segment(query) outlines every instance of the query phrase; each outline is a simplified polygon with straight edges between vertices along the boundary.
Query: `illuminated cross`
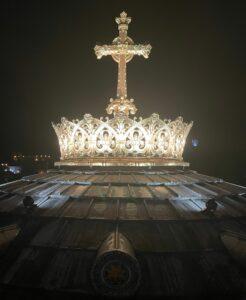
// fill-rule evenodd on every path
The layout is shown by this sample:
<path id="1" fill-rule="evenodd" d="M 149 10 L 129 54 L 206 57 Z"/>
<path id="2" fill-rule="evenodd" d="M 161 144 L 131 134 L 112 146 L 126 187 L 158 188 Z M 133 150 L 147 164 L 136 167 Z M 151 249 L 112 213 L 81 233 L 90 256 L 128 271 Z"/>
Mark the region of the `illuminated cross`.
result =
<path id="1" fill-rule="evenodd" d="M 118 63 L 118 72 L 117 95 L 117 99 L 110 99 L 110 103 L 107 108 L 107 112 L 110 114 L 114 113 L 114 115 L 120 112 L 122 112 L 127 115 L 131 114 L 135 114 L 137 110 L 134 104 L 134 100 L 132 99 L 128 100 L 127 95 L 126 69 L 126 65 L 133 57 L 135 55 L 143 56 L 144 58 L 148 58 L 152 47 L 148 43 L 147 45 L 139 44 L 134 44 L 133 40 L 127 35 L 128 26 L 131 22 L 131 18 L 126 16 L 128 15 L 124 11 L 115 20 L 118 25 L 119 32 L 119 36 L 114 39 L 111 45 L 95 46 L 95 53 L 98 59 L 102 58 L 104 56 L 111 55 L 114 60 Z"/>

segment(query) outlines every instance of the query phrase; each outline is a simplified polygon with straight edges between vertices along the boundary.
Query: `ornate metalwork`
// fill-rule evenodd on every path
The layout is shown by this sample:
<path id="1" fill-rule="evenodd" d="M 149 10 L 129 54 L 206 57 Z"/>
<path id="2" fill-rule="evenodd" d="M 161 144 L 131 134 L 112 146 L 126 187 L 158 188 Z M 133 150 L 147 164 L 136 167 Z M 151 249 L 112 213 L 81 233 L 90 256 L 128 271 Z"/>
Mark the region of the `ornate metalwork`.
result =
<path id="1" fill-rule="evenodd" d="M 107 109 L 108 114 L 114 114 L 113 118 L 98 119 L 89 114 L 85 114 L 82 120 L 74 120 L 70 121 L 65 118 L 61 118 L 61 123 L 57 124 L 52 123 L 60 144 L 61 160 L 77 161 L 83 158 L 108 158 L 122 160 L 122 158 L 131 160 L 135 158 L 136 161 L 143 158 L 172 159 L 182 161 L 182 155 L 187 136 L 192 126 L 192 122 L 188 124 L 180 117 L 173 121 L 165 119 L 161 120 L 158 114 L 152 114 L 148 119 L 136 118 L 130 118 L 128 114 L 135 114 L 137 110 L 132 99 L 127 99 L 126 76 L 126 63 L 130 61 L 134 55 L 141 55 L 147 58 L 151 49 L 151 45 L 135 45 L 130 37 L 127 36 L 128 24 L 132 21 L 124 11 L 116 20 L 119 30 L 119 36 L 114 40 L 112 45 L 96 46 L 95 51 L 98 58 L 107 55 L 111 55 L 118 64 L 119 68 L 118 78 L 117 99 L 111 99 Z"/>
<path id="2" fill-rule="evenodd" d="M 126 16 L 128 15 L 123 11 L 115 20 L 118 25 L 119 36 L 114 39 L 111 45 L 106 45 L 100 46 L 96 45 L 94 49 L 96 55 L 99 60 L 104 56 L 110 55 L 118 64 L 118 73 L 117 96 L 116 100 L 110 98 L 110 103 L 106 110 L 108 114 L 117 114 L 118 112 L 122 112 L 126 114 L 135 114 L 137 110 L 134 103 L 133 99 L 128 100 L 127 95 L 126 65 L 135 55 L 143 56 L 144 58 L 148 58 L 152 47 L 149 44 L 145 45 L 140 44 L 136 45 L 131 38 L 127 35 L 128 27 L 129 23 L 131 22 L 131 18 Z"/>
<path id="3" fill-rule="evenodd" d="M 118 113 L 115 117 L 110 119 L 107 117 L 98 119 L 87 113 L 82 120 L 74 120 L 70 121 L 65 118 L 61 118 L 61 123 L 57 124 L 52 123 L 54 129 L 58 137 L 61 154 L 61 160 L 72 159 L 76 159 L 84 157 L 98 157 L 102 156 L 121 157 L 157 157 L 161 158 L 182 160 L 182 155 L 185 144 L 186 138 L 192 126 L 192 122 L 189 124 L 183 122 L 182 116 L 173 121 L 165 119 L 161 120 L 158 114 L 152 114 L 148 119 L 136 118 L 132 119 L 123 113 Z"/>

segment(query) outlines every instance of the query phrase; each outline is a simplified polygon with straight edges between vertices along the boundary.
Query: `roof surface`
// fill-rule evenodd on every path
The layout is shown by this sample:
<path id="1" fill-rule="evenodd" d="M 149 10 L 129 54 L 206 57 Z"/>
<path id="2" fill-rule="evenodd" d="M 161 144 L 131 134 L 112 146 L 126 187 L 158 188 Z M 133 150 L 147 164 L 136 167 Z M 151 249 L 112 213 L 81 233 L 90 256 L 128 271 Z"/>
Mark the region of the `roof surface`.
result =
<path id="1" fill-rule="evenodd" d="M 40 288 L 45 290 L 68 291 L 90 294 L 95 293 L 89 279 L 90 269 L 98 249 L 107 236 L 116 229 L 127 237 L 134 249 L 142 270 L 142 277 L 138 295 L 168 295 L 202 295 L 206 293 L 243 293 L 246 283 L 245 274 L 232 259 L 220 238 L 221 232 L 229 231 L 246 234 L 246 188 L 226 182 L 221 179 L 200 174 L 192 170 L 138 169 L 111 170 L 103 168 L 99 170 L 51 170 L 45 173 L 24 177 L 23 179 L 0 186 L 0 218 L 2 226 L 14 223 L 20 224 L 21 230 L 7 252 L 0 261 L 1 268 L 0 279 L 4 287 Z M 213 214 L 205 214 L 206 202 L 212 198 L 216 199 L 217 209 Z M 34 198 L 35 209 L 27 211 L 22 200 L 27 196 Z"/>

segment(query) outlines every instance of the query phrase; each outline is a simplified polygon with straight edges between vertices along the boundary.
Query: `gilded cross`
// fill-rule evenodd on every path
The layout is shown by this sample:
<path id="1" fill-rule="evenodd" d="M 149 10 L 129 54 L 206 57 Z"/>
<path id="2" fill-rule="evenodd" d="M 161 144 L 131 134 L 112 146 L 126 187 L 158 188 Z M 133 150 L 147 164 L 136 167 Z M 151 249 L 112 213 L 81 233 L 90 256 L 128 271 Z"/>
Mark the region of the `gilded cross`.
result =
<path id="1" fill-rule="evenodd" d="M 96 45 L 94 49 L 98 60 L 104 56 L 110 55 L 118 64 L 118 71 L 117 94 L 117 99 L 110 99 L 111 103 L 107 106 L 107 111 L 110 115 L 112 113 L 116 114 L 122 112 L 127 115 L 136 113 L 136 108 L 133 99 L 128 100 L 127 95 L 126 65 L 135 55 L 143 56 L 144 58 L 148 58 L 152 47 L 148 43 L 147 45 L 139 44 L 134 44 L 133 40 L 127 35 L 128 27 L 131 21 L 131 18 L 127 16 L 127 13 L 123 11 L 120 15 L 120 17 L 116 17 L 115 21 L 118 24 L 119 36 L 114 39 L 111 45 L 106 45 L 100 46 Z"/>

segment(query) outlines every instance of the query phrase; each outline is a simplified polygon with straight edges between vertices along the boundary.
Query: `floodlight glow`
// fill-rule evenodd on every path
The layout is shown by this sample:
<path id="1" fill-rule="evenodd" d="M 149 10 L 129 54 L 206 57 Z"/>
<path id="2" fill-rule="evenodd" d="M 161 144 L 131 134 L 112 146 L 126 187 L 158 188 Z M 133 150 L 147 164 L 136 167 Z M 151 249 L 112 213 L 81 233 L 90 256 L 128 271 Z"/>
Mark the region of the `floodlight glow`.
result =
<path id="1" fill-rule="evenodd" d="M 186 139 L 193 123 L 184 123 L 182 117 L 179 117 L 173 121 L 165 119 L 161 120 L 158 114 L 154 113 L 149 118 L 143 119 L 130 118 L 128 114 L 135 114 L 137 110 L 133 99 L 128 99 L 127 94 L 126 69 L 126 64 L 132 59 L 134 55 L 138 55 L 148 58 L 151 50 L 151 45 L 135 45 L 133 41 L 127 34 L 128 26 L 131 20 L 124 11 L 116 20 L 119 31 L 119 36 L 114 39 L 112 45 L 95 46 L 95 52 L 98 59 L 109 54 L 118 64 L 118 74 L 117 95 L 117 99 L 110 99 L 110 102 L 106 110 L 108 114 L 114 114 L 113 118 L 102 118 L 98 119 L 89 114 L 85 114 L 82 120 L 74 120 L 70 121 L 65 118 L 61 118 L 61 123 L 57 124 L 52 123 L 54 129 L 57 135 L 59 141 L 61 156 L 61 160 L 76 160 L 81 158 L 106 157 L 120 158 L 123 157 L 131 157 L 160 158 L 173 159 L 181 161 Z"/>

